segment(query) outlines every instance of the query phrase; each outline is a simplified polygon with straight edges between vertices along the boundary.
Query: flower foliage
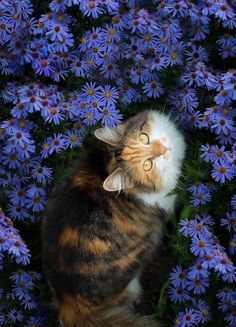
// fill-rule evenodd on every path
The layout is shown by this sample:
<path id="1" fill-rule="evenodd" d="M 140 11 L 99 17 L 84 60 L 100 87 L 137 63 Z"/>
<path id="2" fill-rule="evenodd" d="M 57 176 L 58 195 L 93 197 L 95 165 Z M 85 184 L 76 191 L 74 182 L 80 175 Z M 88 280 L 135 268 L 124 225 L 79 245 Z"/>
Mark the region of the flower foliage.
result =
<path id="1" fill-rule="evenodd" d="M 0 184 L 6 204 L 5 209 L 10 219 L 25 224 L 37 221 L 45 206 L 48 188 L 53 178 L 54 159 L 68 151 L 82 145 L 83 135 L 97 123 L 111 127 L 118 125 L 122 119 L 122 114 L 129 115 L 128 107 L 140 108 L 145 102 L 154 106 L 165 106 L 177 123 L 185 132 L 190 144 L 198 141 L 194 153 L 198 167 L 192 168 L 192 158 L 187 159 L 185 180 L 189 194 L 189 204 L 196 214 L 181 221 L 181 238 L 189 239 L 189 255 L 192 267 L 184 268 L 180 265 L 174 268 L 170 278 L 171 286 L 169 291 L 171 302 L 187 306 L 176 315 L 175 326 L 183 327 L 202 324 L 211 318 L 209 305 L 202 299 L 216 277 L 222 288 L 215 293 L 224 316 L 227 326 L 234 326 L 236 307 L 234 289 L 229 287 L 227 292 L 223 293 L 223 283 L 232 284 L 236 280 L 233 260 L 236 250 L 236 197 L 233 185 L 236 173 L 236 131 L 235 127 L 236 73 L 231 67 L 236 55 L 236 1 L 216 0 L 188 1 L 184 0 L 124 0 L 68 0 L 35 2 L 28 0 L 1 0 L 0 5 L 0 72 L 2 80 L 0 95 L 2 110 L 0 125 Z M 1 233 L 0 255 L 8 253 L 10 260 L 23 265 L 29 263 L 29 251 L 8 219 L 4 218 Z M 7 318 L 0 312 L 0 325 L 10 322 L 15 323 L 22 321 L 23 309 L 12 306 Z M 218 228 L 223 228 L 228 235 L 228 244 L 223 247 L 216 235 Z M 225 200 L 218 213 L 212 209 L 223 189 Z M 40 318 L 31 317 L 30 323 L 40 327 Z"/>

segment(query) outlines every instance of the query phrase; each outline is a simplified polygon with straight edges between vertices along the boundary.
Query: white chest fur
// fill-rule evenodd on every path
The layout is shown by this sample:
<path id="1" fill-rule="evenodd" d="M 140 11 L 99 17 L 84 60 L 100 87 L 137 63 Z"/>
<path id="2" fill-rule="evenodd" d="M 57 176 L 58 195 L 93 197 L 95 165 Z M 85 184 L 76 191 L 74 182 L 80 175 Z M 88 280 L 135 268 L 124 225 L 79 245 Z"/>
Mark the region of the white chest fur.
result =
<path id="1" fill-rule="evenodd" d="M 157 205 L 161 208 L 165 210 L 168 215 L 172 214 L 174 211 L 174 206 L 176 195 L 167 195 L 166 192 L 158 191 L 160 192 L 143 193 L 138 196 L 147 206 L 157 206 Z"/>

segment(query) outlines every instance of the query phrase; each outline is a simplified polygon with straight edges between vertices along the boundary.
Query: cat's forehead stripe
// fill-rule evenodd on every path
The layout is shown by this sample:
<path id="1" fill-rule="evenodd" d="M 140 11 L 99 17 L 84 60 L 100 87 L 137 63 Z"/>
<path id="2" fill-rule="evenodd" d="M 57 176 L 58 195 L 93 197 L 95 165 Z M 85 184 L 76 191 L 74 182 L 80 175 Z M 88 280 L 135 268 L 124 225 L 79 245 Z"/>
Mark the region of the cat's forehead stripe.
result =
<path id="1" fill-rule="evenodd" d="M 147 121 L 146 120 L 141 124 L 140 129 L 140 131 L 142 131 L 144 126 L 146 125 Z"/>

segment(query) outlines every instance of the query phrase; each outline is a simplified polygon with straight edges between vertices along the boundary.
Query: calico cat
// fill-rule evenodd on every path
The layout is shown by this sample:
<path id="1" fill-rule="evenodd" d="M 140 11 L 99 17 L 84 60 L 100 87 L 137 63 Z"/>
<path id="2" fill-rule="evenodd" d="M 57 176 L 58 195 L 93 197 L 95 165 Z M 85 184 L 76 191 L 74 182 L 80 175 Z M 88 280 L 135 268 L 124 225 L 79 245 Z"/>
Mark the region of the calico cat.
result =
<path id="1" fill-rule="evenodd" d="M 178 181 L 185 150 L 185 142 L 181 134 L 167 116 L 155 111 L 145 111 L 129 119 L 123 124 L 115 128 L 104 127 L 95 131 L 95 135 L 100 141 L 95 142 L 81 156 L 62 182 L 54 187 L 48 202 L 43 223 L 43 262 L 44 272 L 53 290 L 55 302 L 64 327 L 129 327 L 159 326 L 161 325 L 145 317 L 140 317 L 133 313 L 131 305 L 142 294 L 139 279 L 146 264 L 150 259 L 162 235 L 166 218 L 174 209 L 175 195 L 168 195 L 175 187 Z"/>

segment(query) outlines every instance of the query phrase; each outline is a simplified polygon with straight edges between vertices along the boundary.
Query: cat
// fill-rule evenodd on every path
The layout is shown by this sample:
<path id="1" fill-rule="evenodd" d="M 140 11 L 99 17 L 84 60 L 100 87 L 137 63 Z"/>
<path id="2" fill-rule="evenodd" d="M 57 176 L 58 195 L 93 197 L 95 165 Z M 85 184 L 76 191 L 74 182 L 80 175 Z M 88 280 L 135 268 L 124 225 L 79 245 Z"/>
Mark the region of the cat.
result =
<path id="1" fill-rule="evenodd" d="M 137 316 L 132 309 L 132 303 L 138 300 L 142 292 L 139 280 L 145 266 L 150 260 L 163 233 L 163 227 L 168 216 L 174 211 L 175 195 L 168 195 L 177 185 L 185 152 L 185 139 L 172 121 L 164 114 L 151 109 L 140 113 L 115 128 L 101 127 L 94 132 L 98 140 L 90 145 L 87 150 L 82 152 L 79 158 L 63 180 L 54 187 L 48 201 L 42 226 L 43 246 L 43 265 L 44 273 L 54 293 L 54 300 L 59 312 L 59 317 L 64 327 L 129 327 L 161 326 L 158 322 L 146 317 Z"/>

